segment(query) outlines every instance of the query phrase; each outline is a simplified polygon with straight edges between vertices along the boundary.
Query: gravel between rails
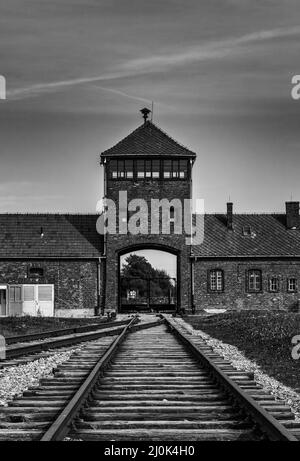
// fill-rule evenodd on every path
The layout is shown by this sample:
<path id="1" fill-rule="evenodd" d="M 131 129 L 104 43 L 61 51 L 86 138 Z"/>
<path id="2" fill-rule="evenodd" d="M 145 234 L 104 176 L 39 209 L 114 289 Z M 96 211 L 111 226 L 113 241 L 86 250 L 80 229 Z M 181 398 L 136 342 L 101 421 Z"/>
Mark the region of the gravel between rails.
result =
<path id="1" fill-rule="evenodd" d="M 264 389 L 279 399 L 283 399 L 288 404 L 295 415 L 296 421 L 300 421 L 300 395 L 292 389 L 264 373 L 256 363 L 246 358 L 239 349 L 234 346 L 228 344 L 214 338 L 200 330 L 196 330 L 189 324 L 182 319 L 178 318 L 172 319 L 187 332 L 193 336 L 201 336 L 213 350 L 232 363 L 232 365 L 239 370 L 243 370 L 253 372 L 256 382 L 262 385 Z"/>
<path id="2" fill-rule="evenodd" d="M 40 379 L 53 375 L 53 370 L 60 364 L 67 361 L 73 353 L 81 349 L 85 345 L 81 345 L 76 347 L 73 346 L 66 350 L 59 352 L 54 352 L 50 356 L 41 358 L 18 366 L 11 366 L 0 370 L 0 412 L 1 410 L 1 406 L 7 406 L 10 401 L 15 397 L 20 396 L 30 387 L 38 385 Z M 89 343 L 85 343 L 86 346 Z"/>

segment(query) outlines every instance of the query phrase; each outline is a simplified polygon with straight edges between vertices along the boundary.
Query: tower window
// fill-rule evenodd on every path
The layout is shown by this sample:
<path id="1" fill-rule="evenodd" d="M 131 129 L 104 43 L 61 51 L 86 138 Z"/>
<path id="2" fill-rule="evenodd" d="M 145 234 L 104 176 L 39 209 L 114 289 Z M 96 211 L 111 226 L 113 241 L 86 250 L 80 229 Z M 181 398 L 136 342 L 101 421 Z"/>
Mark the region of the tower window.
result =
<path id="1" fill-rule="evenodd" d="M 261 292 L 262 290 L 262 275 L 261 270 L 249 270 L 248 273 L 247 286 L 248 284 L 248 292 Z"/>
<path id="2" fill-rule="evenodd" d="M 188 161 L 186 160 L 180 160 L 179 165 L 179 177 L 182 179 L 187 178 L 188 174 Z"/>
<path id="3" fill-rule="evenodd" d="M 297 279 L 295 278 L 288 278 L 287 285 L 287 291 L 290 292 L 297 292 Z"/>
<path id="4" fill-rule="evenodd" d="M 137 160 L 137 178 L 140 179 L 144 178 L 149 179 L 158 179 L 160 176 L 160 161 L 158 160 L 154 160 L 148 159 L 146 160 Z"/>
<path id="5" fill-rule="evenodd" d="M 132 179 L 133 177 L 133 160 L 112 160 L 110 163 L 110 175 L 112 179 Z"/>
<path id="6" fill-rule="evenodd" d="M 220 292 L 224 290 L 224 275 L 223 271 L 218 269 L 214 269 L 209 272 L 209 290 L 213 292 Z"/>
<path id="7" fill-rule="evenodd" d="M 164 178 L 166 178 L 168 179 L 172 177 L 172 161 L 170 160 L 164 160 L 164 169 L 163 167 L 164 173 Z"/>
<path id="8" fill-rule="evenodd" d="M 164 178 L 167 179 L 186 179 L 188 175 L 188 161 L 186 160 L 164 160 L 163 164 Z"/>

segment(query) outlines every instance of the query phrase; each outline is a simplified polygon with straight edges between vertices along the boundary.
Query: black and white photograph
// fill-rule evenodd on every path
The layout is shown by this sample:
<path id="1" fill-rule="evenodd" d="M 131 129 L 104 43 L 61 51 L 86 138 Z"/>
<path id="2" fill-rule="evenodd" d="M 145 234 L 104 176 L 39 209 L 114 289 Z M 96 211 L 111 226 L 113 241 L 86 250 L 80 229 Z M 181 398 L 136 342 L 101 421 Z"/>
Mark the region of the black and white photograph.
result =
<path id="1" fill-rule="evenodd" d="M 199 458 L 203 442 L 300 442 L 300 0 L 0 0 L 0 442 L 98 442 L 98 454 L 107 459 Z"/>

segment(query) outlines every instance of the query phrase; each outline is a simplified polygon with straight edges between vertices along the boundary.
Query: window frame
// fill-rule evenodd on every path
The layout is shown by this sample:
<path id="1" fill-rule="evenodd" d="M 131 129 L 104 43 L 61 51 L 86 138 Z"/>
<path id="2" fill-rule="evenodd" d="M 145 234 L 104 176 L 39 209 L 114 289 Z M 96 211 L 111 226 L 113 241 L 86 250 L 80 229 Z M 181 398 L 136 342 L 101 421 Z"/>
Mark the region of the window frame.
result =
<path id="1" fill-rule="evenodd" d="M 270 276 L 269 279 L 268 284 L 269 292 L 272 293 L 278 293 L 280 290 L 280 278 L 277 276 Z M 277 283 L 277 287 L 276 289 L 272 289 L 272 283 L 275 279 Z"/>
<path id="2" fill-rule="evenodd" d="M 172 181 L 173 180 L 181 181 L 188 180 L 190 177 L 190 164 L 189 159 L 185 158 L 167 158 L 161 160 L 162 168 L 162 180 Z M 169 171 L 165 171 L 165 162 L 171 162 L 171 167 Z M 181 163 L 182 163 L 185 162 L 186 164 L 186 168 L 185 170 L 181 170 Z M 169 177 L 165 176 L 165 172 L 167 172 L 171 175 Z M 178 164 L 178 168 L 174 170 L 174 165 L 175 165 Z M 182 172 L 186 172 L 185 176 L 181 177 Z M 174 174 L 176 171 L 177 175 Z"/>
<path id="3" fill-rule="evenodd" d="M 31 279 L 44 279 L 45 277 L 45 268 L 42 266 L 35 265 L 33 266 L 28 267 L 28 278 Z M 42 275 L 41 275 L 37 273 L 35 274 L 30 271 L 36 270 L 41 271 L 42 271 Z"/>
<path id="4" fill-rule="evenodd" d="M 22 290 L 22 286 L 20 285 L 10 285 L 9 287 L 9 291 L 8 298 L 9 302 L 15 303 L 19 303 L 23 302 Z M 20 299 L 16 299 L 16 290 L 19 290 L 20 295 Z M 13 291 L 13 295 L 12 297 L 12 293 Z"/>
<path id="5" fill-rule="evenodd" d="M 298 281 L 297 277 L 288 277 L 287 280 L 287 292 L 290 293 L 297 293 L 298 291 Z M 295 287 L 294 289 L 290 289 L 290 284 L 291 280 L 295 281 Z"/>
<path id="6" fill-rule="evenodd" d="M 109 169 L 109 179 L 114 181 L 133 180 L 135 177 L 135 163 L 134 159 L 118 159 L 120 158 L 113 159 L 115 158 L 111 159 L 110 160 L 108 165 Z M 132 169 L 127 171 L 126 167 L 126 163 L 129 163 L 127 162 L 132 162 Z M 116 170 L 112 170 L 112 163 L 116 161 Z M 116 173 L 116 177 L 112 176 L 115 171 Z M 132 176 L 128 176 L 128 173 L 132 173 Z M 123 164 L 123 167 L 119 166 Z"/>
<path id="7" fill-rule="evenodd" d="M 108 163 L 108 179 L 114 181 L 122 181 L 130 180 L 137 181 L 141 180 L 174 181 L 182 181 L 190 179 L 190 160 L 187 158 L 166 158 L 156 157 L 144 158 L 138 157 L 140 158 L 111 158 Z M 127 171 L 126 162 L 132 162 L 132 169 Z M 170 167 L 169 171 L 165 171 L 165 162 L 170 162 Z M 143 163 L 143 171 L 139 170 L 138 165 L 139 161 Z M 147 162 L 150 162 L 150 169 L 146 168 Z M 157 161 L 158 169 L 153 166 Z M 114 162 L 116 165 L 113 170 L 112 166 Z M 169 176 L 165 176 L 165 172 L 170 174 Z M 115 172 L 116 176 L 112 176 Z M 128 175 L 129 172 L 132 175 Z"/>
<path id="8" fill-rule="evenodd" d="M 246 272 L 246 285 L 247 293 L 262 293 L 263 291 L 263 279 L 262 270 L 260 269 L 248 269 Z M 255 273 L 259 274 L 260 285 L 259 289 L 251 288 L 250 287 L 250 275 L 251 273 Z"/>
<path id="9" fill-rule="evenodd" d="M 223 293 L 225 290 L 225 281 L 224 270 L 219 268 L 213 268 L 215 269 L 210 269 L 208 270 L 207 279 L 208 284 L 207 285 L 209 294 L 210 293 Z M 216 283 L 216 289 L 212 288 L 212 275 L 215 274 L 216 278 L 215 285 Z M 218 273 L 222 274 L 221 275 L 221 288 L 218 288 Z"/>

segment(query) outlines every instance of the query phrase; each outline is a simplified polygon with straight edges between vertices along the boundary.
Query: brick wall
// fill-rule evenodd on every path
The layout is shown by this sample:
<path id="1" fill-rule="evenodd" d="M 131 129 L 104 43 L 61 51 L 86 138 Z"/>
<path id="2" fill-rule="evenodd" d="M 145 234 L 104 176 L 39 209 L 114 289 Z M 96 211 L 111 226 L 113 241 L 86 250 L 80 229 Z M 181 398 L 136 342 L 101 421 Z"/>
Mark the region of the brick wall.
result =
<path id="1" fill-rule="evenodd" d="M 186 243 L 185 234 L 177 235 L 173 234 L 169 235 L 157 234 L 159 235 L 151 235 L 149 226 L 149 235 L 107 235 L 106 285 L 106 292 L 105 307 L 114 309 L 118 308 L 118 290 L 119 252 L 134 245 L 147 246 L 154 245 L 156 250 L 160 244 L 162 249 L 166 249 L 164 245 L 177 252 L 179 260 L 179 270 L 178 279 L 180 282 L 180 305 L 184 308 L 189 308 L 191 303 L 190 296 L 190 276 L 189 253 L 189 247 Z M 151 198 L 156 199 L 161 199 L 165 198 L 169 200 L 176 199 L 184 200 L 190 198 L 191 185 L 189 180 L 176 181 L 148 180 L 134 182 L 125 180 L 119 181 L 113 180 L 107 180 L 107 197 L 118 204 L 119 191 L 127 191 L 128 195 L 128 202 L 133 199 L 142 198 L 147 201 L 150 217 L 150 206 Z"/>
<path id="2" fill-rule="evenodd" d="M 0 261 L 0 284 L 26 284 L 45 283 L 54 284 L 54 306 L 55 310 L 74 310 L 81 309 L 89 311 L 97 306 L 97 264 L 93 261 L 36 261 L 32 260 L 30 261 Z M 38 279 L 29 278 L 29 267 L 44 267 L 44 279 Z"/>
<path id="3" fill-rule="evenodd" d="M 292 261 L 288 262 L 284 261 L 239 261 L 211 261 L 199 260 L 195 262 L 195 301 L 196 311 L 207 308 L 246 309 L 255 309 L 259 308 L 268 309 L 284 309 L 289 310 L 295 308 L 300 297 L 300 293 L 287 293 L 287 277 L 295 277 L 298 281 L 298 290 L 300 281 L 300 262 Z M 208 292 L 208 272 L 213 269 L 220 269 L 224 271 L 224 292 L 212 293 Z M 258 269 L 262 271 L 262 283 L 263 285 L 261 293 L 248 293 L 246 289 L 247 283 L 246 274 L 249 269 Z M 269 291 L 269 277 L 279 277 L 280 285 L 279 292 L 275 293 Z"/>

